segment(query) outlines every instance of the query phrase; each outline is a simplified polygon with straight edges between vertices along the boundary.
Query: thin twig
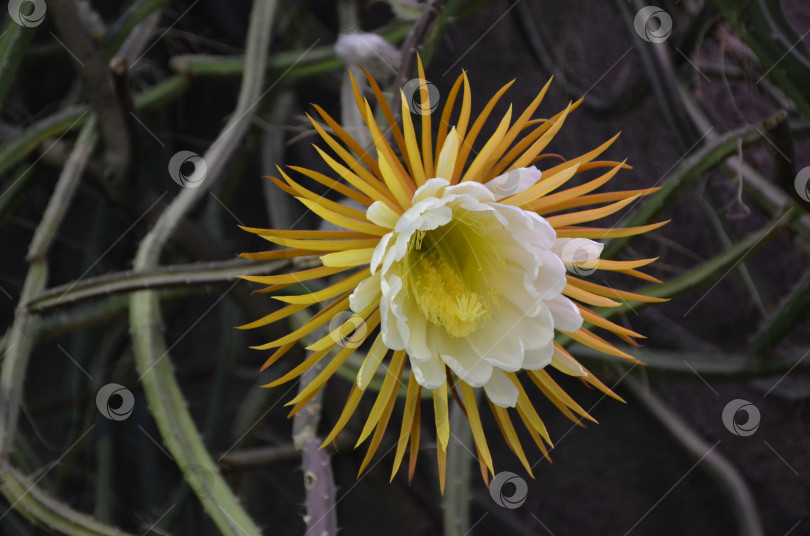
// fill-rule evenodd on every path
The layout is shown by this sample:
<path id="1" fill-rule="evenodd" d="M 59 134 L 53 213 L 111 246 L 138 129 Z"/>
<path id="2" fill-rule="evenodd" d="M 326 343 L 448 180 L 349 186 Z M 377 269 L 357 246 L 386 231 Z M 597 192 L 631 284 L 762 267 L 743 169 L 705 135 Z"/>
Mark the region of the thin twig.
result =
<path id="1" fill-rule="evenodd" d="M 70 204 L 77 185 L 87 162 L 87 155 L 92 149 L 95 140 L 92 134 L 94 130 L 94 121 L 90 121 L 85 125 L 69 158 L 71 164 L 64 167 L 44 214 L 37 227 L 30 249 L 32 261 L 27 274 L 20 299 L 21 304 L 42 292 L 46 285 L 48 276 L 48 268 L 45 257 L 55 235 L 55 230 L 59 228 Z M 18 307 L 9 333 L 6 339 L 6 350 L 0 373 L 0 458 L 11 451 L 22 399 L 22 391 L 26 369 L 34 343 L 39 317 L 31 314 Z"/>
<path id="2" fill-rule="evenodd" d="M 126 271 L 103 275 L 51 288 L 22 305 L 29 311 L 40 313 L 65 305 L 100 297 L 106 297 L 116 294 L 148 289 L 154 289 L 231 282 L 240 275 L 261 275 L 273 273 L 289 265 L 287 261 L 249 261 L 236 259 L 225 261 L 166 266 L 147 271 Z"/>
<path id="3" fill-rule="evenodd" d="M 444 0 L 429 0 L 423 9 L 421 16 L 416 22 L 407 37 L 400 50 L 402 59 L 401 66 L 394 83 L 394 89 L 400 89 L 411 75 L 416 65 L 416 58 L 419 45 L 424 41 L 429 30 L 433 22 L 443 8 Z M 396 120 L 401 119 L 401 108 L 400 101 L 401 97 L 399 91 L 394 91 L 391 109 Z"/>
<path id="4" fill-rule="evenodd" d="M 23 474 L 6 461 L 1 461 L 0 466 L 0 479 L 3 483 L 3 493 L 11 505 L 26 518 L 36 525 L 50 532 L 72 536 L 129 536 L 125 532 L 97 521 L 84 514 L 72 509 L 69 505 L 46 494 L 38 485 L 39 479 L 34 481 Z"/>
<path id="5" fill-rule="evenodd" d="M 696 433 L 694 429 L 688 425 L 684 419 L 668 406 L 651 389 L 643 387 L 639 381 L 632 378 L 626 378 L 622 384 L 631 390 L 635 396 L 641 400 L 647 408 L 666 428 L 675 440 L 679 443 L 693 456 L 700 459 L 708 473 L 718 481 L 730 502 L 737 521 L 739 534 L 746 536 L 760 536 L 764 535 L 758 510 L 752 494 L 744 479 L 737 469 L 721 454 Z"/>
<path id="6" fill-rule="evenodd" d="M 160 309 L 157 294 L 150 289 L 133 294 L 130 306 L 130 322 L 132 327 L 135 359 L 152 413 L 164 442 L 207 513 L 222 533 L 230 536 L 257 535 L 261 532 L 242 507 L 231 489 L 222 477 L 207 450 L 188 410 L 182 393 L 172 370 L 164 338 L 158 327 L 160 320 Z M 237 149 L 255 114 L 257 104 L 263 95 L 264 74 L 276 5 L 275 1 L 255 0 L 252 9 L 245 54 L 245 68 L 236 108 L 224 128 L 204 156 L 207 167 L 206 179 L 198 188 L 182 190 L 161 215 L 154 227 L 142 240 L 135 258 L 134 270 L 147 272 L 157 266 L 162 249 L 185 216 L 221 176 L 226 164 Z M 203 470 L 209 478 L 210 485 L 200 487 L 198 473 Z"/>
<path id="7" fill-rule="evenodd" d="M 668 351 L 656 349 L 637 348 L 617 344 L 616 348 L 631 354 L 645 364 L 642 372 L 649 377 L 658 377 L 670 379 L 695 379 L 696 374 L 707 380 L 730 382 L 763 377 L 782 375 L 788 372 L 801 373 L 810 371 L 810 361 L 807 357 L 810 349 L 804 349 L 793 352 L 789 355 L 775 356 L 767 361 L 756 359 L 756 355 L 730 354 L 709 354 L 699 351 Z M 628 362 L 616 357 L 606 355 L 580 344 L 574 344 L 569 347 L 570 352 L 589 367 L 610 368 L 620 367 L 624 371 L 630 366 Z"/>
<path id="8" fill-rule="evenodd" d="M 564 66 L 555 61 L 552 52 L 555 48 L 549 42 L 549 33 L 540 23 L 542 19 L 537 12 L 533 10 L 531 2 L 518 2 L 511 14 L 513 19 L 519 30 L 529 52 L 537 64 L 550 76 L 555 76 L 555 81 L 559 80 L 568 94 L 574 100 L 588 94 L 582 105 L 598 114 L 622 113 L 634 106 L 649 90 L 649 85 L 643 77 L 636 77 L 630 84 L 623 84 L 629 86 L 626 90 L 610 95 L 601 94 L 592 88 L 590 89 L 571 79 Z"/>
<path id="9" fill-rule="evenodd" d="M 301 456 L 301 451 L 293 443 L 283 445 L 278 445 L 246 449 L 238 450 L 228 453 L 222 456 L 219 461 L 223 470 L 251 470 L 257 468 L 280 463 L 294 462 L 300 460 Z"/>
<path id="10" fill-rule="evenodd" d="M 470 529 L 471 479 L 473 466 L 472 451 L 473 440 L 471 428 L 459 404 L 453 404 L 450 413 L 450 438 L 447 450 L 447 472 L 443 511 L 444 531 L 445 536 L 464 536 L 468 534 Z"/>
<path id="11" fill-rule="evenodd" d="M 773 213 L 781 211 L 792 203 L 791 197 L 781 188 L 769 181 L 742 159 L 733 154 L 726 157 L 725 164 L 734 173 L 741 177 L 745 186 L 750 190 L 755 200 Z M 713 143 L 720 137 L 713 128 L 714 127 L 686 87 L 678 83 L 677 88 L 680 97 L 684 104 L 684 108 L 690 119 L 700 131 L 707 132 L 706 139 Z M 806 237 L 810 237 L 810 214 L 804 214 L 794 222 L 794 229 Z M 764 136 L 779 128 L 774 115 L 763 123 L 761 135 Z M 799 124 L 790 123 L 791 132 L 801 128 Z"/>
<path id="12" fill-rule="evenodd" d="M 93 116 L 83 127 L 78 137 L 75 145 L 63 167 L 62 176 L 58 182 L 40 223 L 37 228 L 28 250 L 27 261 L 42 260 L 55 236 L 70 204 L 97 140 L 95 124 L 95 120 Z"/>
<path id="13" fill-rule="evenodd" d="M 48 9 L 65 45 L 71 52 L 71 59 L 76 65 L 76 73 L 82 81 L 98 118 L 99 126 L 105 146 L 105 162 L 110 182 L 117 188 L 128 187 L 128 179 L 133 170 L 132 161 L 135 138 L 130 128 L 125 105 L 115 91 L 111 82 L 111 75 L 100 54 L 83 24 L 73 0 L 54 0 L 48 3 Z"/>
<path id="14" fill-rule="evenodd" d="M 760 123 L 748 125 L 720 135 L 715 134 L 712 126 L 707 126 L 703 135 L 709 141 L 702 147 L 682 159 L 676 169 L 667 175 L 666 179 L 658 182 L 662 189 L 648 198 L 632 215 L 624 224 L 628 226 L 645 225 L 685 188 L 699 179 L 705 173 L 715 168 L 737 152 L 740 146 L 745 147 L 755 143 L 762 143 L 770 130 L 778 123 L 786 120 L 786 113 L 778 112 Z M 623 237 L 610 240 L 604 250 L 603 257 L 608 258 L 614 257 L 633 237 Z"/>

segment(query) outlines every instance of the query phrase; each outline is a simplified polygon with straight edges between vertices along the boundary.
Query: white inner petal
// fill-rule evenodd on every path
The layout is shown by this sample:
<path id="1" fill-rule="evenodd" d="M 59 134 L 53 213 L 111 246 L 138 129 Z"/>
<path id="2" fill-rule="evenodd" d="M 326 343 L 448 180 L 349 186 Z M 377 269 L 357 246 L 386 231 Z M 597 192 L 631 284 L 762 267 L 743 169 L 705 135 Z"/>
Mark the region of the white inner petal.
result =
<path id="1" fill-rule="evenodd" d="M 356 313 L 359 313 L 368 307 L 381 293 L 381 282 L 380 271 L 365 279 L 358 284 L 353 292 L 350 296 L 350 309 Z"/>
<path id="2" fill-rule="evenodd" d="M 492 192 L 496 200 L 500 200 L 504 198 L 526 190 L 539 181 L 541 177 L 541 171 L 534 166 L 530 166 L 532 167 L 513 169 L 498 176 L 486 183 L 486 187 Z"/>
<path id="3" fill-rule="evenodd" d="M 446 381 L 446 377 L 445 368 L 440 358 L 436 356 L 423 362 L 418 362 L 411 357 L 411 368 L 418 383 L 423 387 L 429 389 L 435 389 L 443 385 Z"/>
<path id="4" fill-rule="evenodd" d="M 517 402 L 519 391 L 512 381 L 507 377 L 505 373 L 498 369 L 494 369 L 491 378 L 484 386 L 485 391 L 489 399 L 496 405 L 503 407 L 514 407 Z"/>
<path id="5" fill-rule="evenodd" d="M 399 215 L 386 204 L 381 201 L 376 201 L 370 205 L 366 212 L 366 216 L 368 220 L 377 225 L 389 229 L 393 229 L 398 221 Z"/>
<path id="6" fill-rule="evenodd" d="M 560 256 L 566 248 L 586 251 L 574 255 L 575 260 L 592 260 L 601 254 L 601 244 L 588 240 L 558 239 L 552 226 L 539 215 L 496 201 L 525 189 L 539 181 L 540 173 L 536 168 L 525 168 L 485 185 L 470 181 L 452 185 L 443 178 L 428 179 L 414 194 L 413 205 L 393 223 L 385 208 L 369 209 L 368 219 L 393 230 L 382 238 L 373 255 L 371 270 L 380 277 L 382 339 L 389 348 L 407 350 L 416 380 L 425 388 L 435 388 L 445 383 L 445 366 L 472 387 L 484 387 L 489 398 L 498 406 L 514 407 L 519 391 L 504 372 L 544 368 L 554 359 L 553 335 L 555 330 L 575 331 L 583 323 L 578 309 L 561 294 L 566 284 L 565 264 Z M 365 303 L 370 291 L 358 288 L 353 298 L 356 304 Z M 503 192 L 511 178 L 517 185 L 514 192 Z"/>

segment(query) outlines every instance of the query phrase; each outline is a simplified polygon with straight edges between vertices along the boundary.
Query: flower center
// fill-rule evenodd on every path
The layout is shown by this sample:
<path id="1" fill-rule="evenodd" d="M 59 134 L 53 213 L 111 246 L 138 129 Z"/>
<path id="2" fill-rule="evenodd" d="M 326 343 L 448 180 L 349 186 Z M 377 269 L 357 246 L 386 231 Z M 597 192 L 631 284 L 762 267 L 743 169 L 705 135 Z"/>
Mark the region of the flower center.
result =
<path id="1" fill-rule="evenodd" d="M 448 334 L 454 337 L 464 337 L 476 331 L 480 325 L 490 314 L 497 293 L 480 284 L 483 268 L 479 261 L 479 256 L 472 248 L 466 233 L 466 225 L 457 222 L 448 226 L 425 232 L 419 232 L 412 238 L 408 256 L 408 276 L 409 290 L 420 310 L 431 323 L 445 328 Z"/>

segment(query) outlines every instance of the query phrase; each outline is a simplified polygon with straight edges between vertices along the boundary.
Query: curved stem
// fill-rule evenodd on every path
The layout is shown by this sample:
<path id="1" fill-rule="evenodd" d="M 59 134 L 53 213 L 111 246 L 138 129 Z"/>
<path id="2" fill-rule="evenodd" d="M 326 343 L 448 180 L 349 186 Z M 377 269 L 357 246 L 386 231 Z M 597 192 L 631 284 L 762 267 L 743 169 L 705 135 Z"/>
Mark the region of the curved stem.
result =
<path id="1" fill-rule="evenodd" d="M 764 536 L 758 510 L 752 494 L 739 471 L 721 454 L 696 433 L 685 421 L 651 390 L 643 387 L 636 379 L 628 378 L 623 383 L 639 399 L 644 403 L 649 410 L 667 429 L 678 442 L 692 455 L 700 459 L 711 476 L 716 479 L 726 493 L 735 515 L 740 534 L 744 536 Z"/>
<path id="2" fill-rule="evenodd" d="M 48 276 L 48 268 L 45 256 L 66 213 L 95 142 L 95 121 L 92 119 L 86 123 L 62 172 L 43 216 L 35 231 L 34 237 L 28 255 L 32 259 L 19 302 L 23 303 L 42 292 L 46 285 Z M 22 398 L 22 390 L 27 365 L 35 340 L 39 317 L 17 308 L 12 326 L 6 340 L 6 350 L 0 374 L 0 457 L 5 456 L 11 450 Z"/>
<path id="3" fill-rule="evenodd" d="M 22 305 L 29 311 L 41 313 L 62 306 L 101 297 L 108 297 L 112 295 L 140 290 L 230 282 L 240 275 L 257 275 L 274 273 L 288 265 L 287 261 L 247 261 L 236 259 L 207 263 L 197 263 L 156 268 L 149 271 L 126 271 L 103 275 L 51 288 L 32 298 Z"/>
<path id="4" fill-rule="evenodd" d="M 757 359 L 753 356 L 731 355 L 720 356 L 698 352 L 670 352 L 631 347 L 623 345 L 615 345 L 621 350 L 632 354 L 645 364 L 643 371 L 651 377 L 664 377 L 672 379 L 695 379 L 697 373 L 704 379 L 727 381 L 773 376 L 793 372 L 798 373 L 810 370 L 810 359 L 806 359 L 810 354 L 810 350 L 800 350 L 791 356 L 775 358 L 768 360 Z M 634 366 L 620 358 L 606 355 L 596 350 L 578 344 L 569 346 L 570 351 L 581 361 L 589 367 L 618 366 L 624 369 Z"/>
<path id="5" fill-rule="evenodd" d="M 668 175 L 661 185 L 661 190 L 648 198 L 632 215 L 623 225 L 630 226 L 642 225 L 650 222 L 652 218 L 671 202 L 688 186 L 738 152 L 739 148 L 765 141 L 767 134 L 779 123 L 786 120 L 786 113 L 781 111 L 774 114 L 762 122 L 745 126 L 719 136 L 712 136 L 712 126 L 705 136 L 710 142 L 683 160 L 677 168 Z M 606 258 L 613 258 L 633 237 L 613 238 L 608 242 L 602 256 Z"/>
<path id="6" fill-rule="evenodd" d="M 128 536 L 128 534 L 113 527 L 101 523 L 80 512 L 75 511 L 66 504 L 46 495 L 37 485 L 38 481 L 32 481 L 7 462 L 0 460 L 0 478 L 3 482 L 3 493 L 12 507 L 33 523 L 51 532 L 72 536 Z"/>
<path id="7" fill-rule="evenodd" d="M 131 298 L 130 313 L 135 358 L 150 408 L 164 442 L 205 510 L 223 534 L 230 536 L 258 536 L 261 532 L 248 515 L 222 476 L 207 450 L 188 410 L 180 388 L 172 370 L 165 342 L 159 328 L 161 316 L 157 294 L 151 290 L 136 292 Z M 200 187 L 181 191 L 161 215 L 154 227 L 141 242 L 134 263 L 134 271 L 148 271 L 157 266 L 162 248 L 184 216 L 205 194 L 221 175 L 226 164 L 239 145 L 255 114 L 256 105 L 263 95 L 264 75 L 276 1 L 256 0 L 253 4 L 245 54 L 245 69 L 237 105 L 225 127 L 203 157 L 207 167 L 206 179 Z"/>
<path id="8" fill-rule="evenodd" d="M 130 317 L 137 368 L 143 373 L 141 379 L 151 412 L 165 445 L 207 512 L 222 533 L 229 536 L 258 536 L 260 532 L 243 508 L 218 470 L 202 440 L 190 414 L 186 408 L 186 403 L 172 370 L 166 346 L 159 328 L 161 322 L 157 294 L 152 291 L 139 291 L 132 296 Z"/>
<path id="9" fill-rule="evenodd" d="M 451 427 L 447 455 L 447 479 L 443 512 L 444 532 L 445 536 L 462 536 L 468 534 L 470 529 L 470 517 L 472 462 L 471 458 L 472 432 L 470 426 L 459 404 L 453 404 L 451 411 L 450 422 Z"/>
<path id="10" fill-rule="evenodd" d="M 400 50 L 402 57 L 402 62 L 393 86 L 395 88 L 401 88 L 407 79 L 411 76 L 416 64 L 417 47 L 423 42 L 432 24 L 444 6 L 444 0 L 429 0 L 422 9 L 422 14 L 414 24 Z M 399 120 L 401 115 L 400 96 L 399 91 L 394 91 L 392 103 L 391 107 L 395 118 Z"/>

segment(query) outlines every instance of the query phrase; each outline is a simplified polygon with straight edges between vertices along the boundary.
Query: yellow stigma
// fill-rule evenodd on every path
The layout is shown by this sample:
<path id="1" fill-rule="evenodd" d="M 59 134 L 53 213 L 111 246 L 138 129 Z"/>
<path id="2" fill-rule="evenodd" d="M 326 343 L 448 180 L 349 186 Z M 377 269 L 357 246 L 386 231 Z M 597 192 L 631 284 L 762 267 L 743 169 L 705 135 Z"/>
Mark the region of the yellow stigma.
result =
<path id="1" fill-rule="evenodd" d="M 473 322 L 485 314 L 486 310 L 484 305 L 479 295 L 477 294 L 468 292 L 461 297 L 456 297 L 456 313 L 461 320 L 465 322 Z"/>
<path id="2" fill-rule="evenodd" d="M 464 337 L 474 332 L 489 311 L 485 302 L 479 294 L 469 289 L 460 276 L 443 257 L 436 248 L 419 257 L 418 261 L 411 266 L 410 274 L 415 298 L 420 310 L 432 323 L 444 327 L 452 337 Z"/>

